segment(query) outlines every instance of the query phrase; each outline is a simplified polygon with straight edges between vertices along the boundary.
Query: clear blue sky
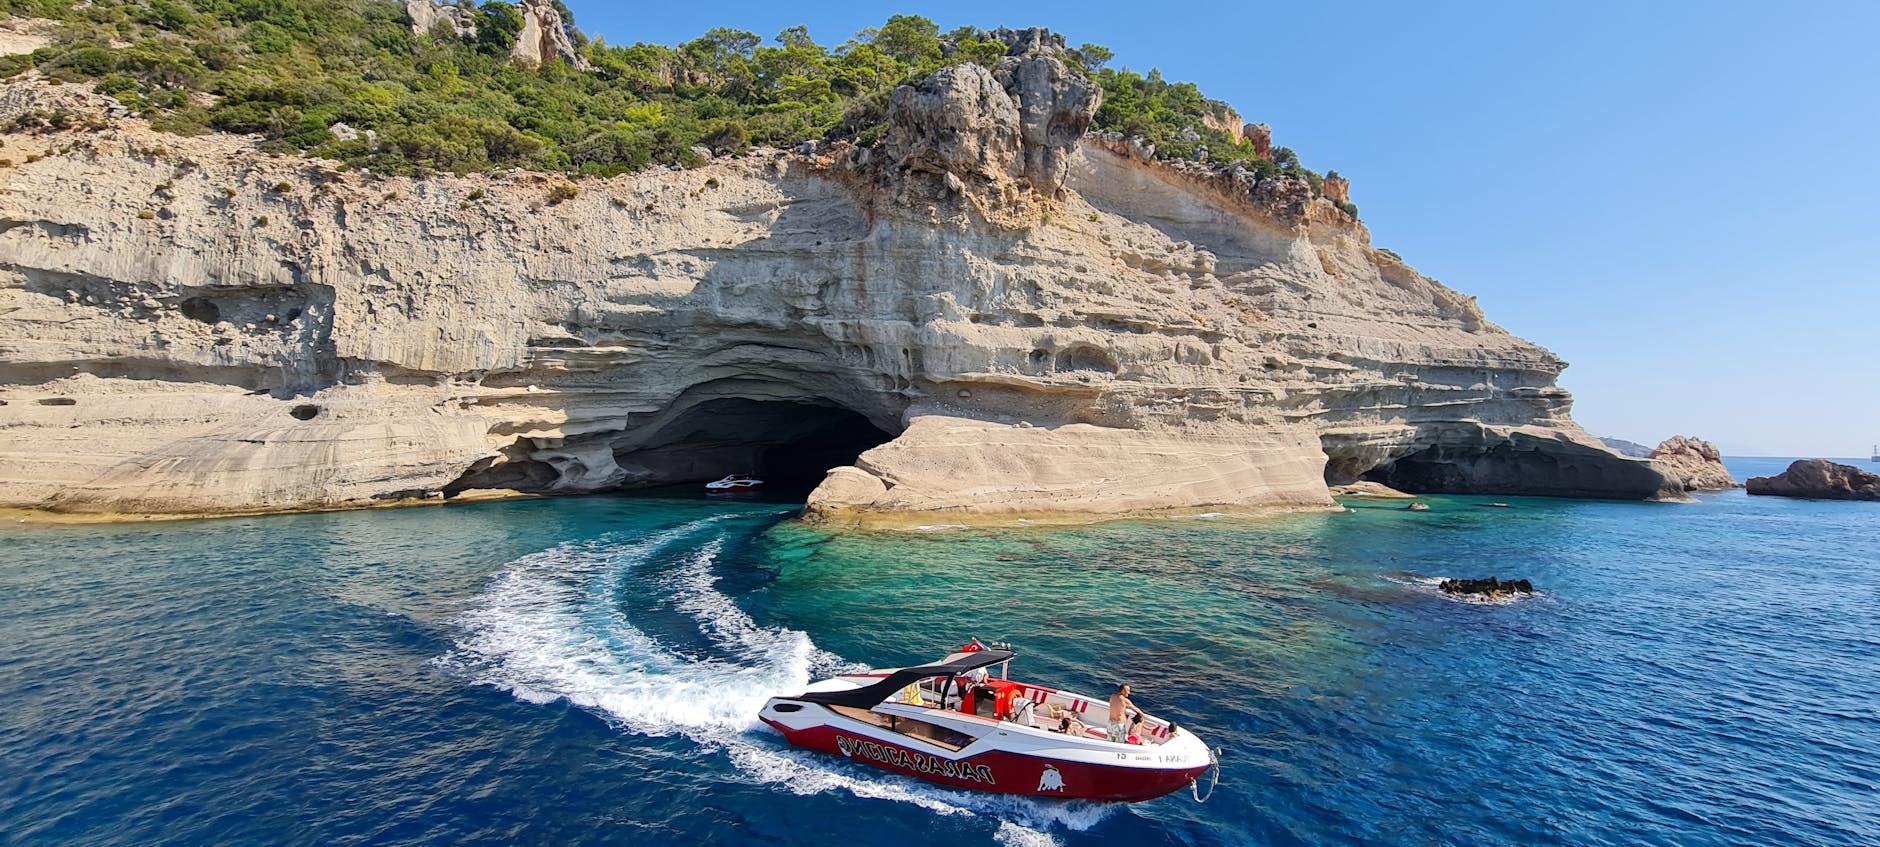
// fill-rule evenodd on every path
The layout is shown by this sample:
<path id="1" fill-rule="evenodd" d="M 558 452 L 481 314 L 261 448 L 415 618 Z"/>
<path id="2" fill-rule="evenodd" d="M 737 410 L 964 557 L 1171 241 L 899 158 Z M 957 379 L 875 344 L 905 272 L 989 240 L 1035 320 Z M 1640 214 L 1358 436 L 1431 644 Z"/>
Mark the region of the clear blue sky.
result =
<path id="1" fill-rule="evenodd" d="M 1572 364 L 1561 382 L 1577 394 L 1575 417 L 1592 432 L 1653 443 L 1676 432 L 1701 435 L 1737 455 L 1861 455 L 1880 435 L 1880 55 L 1880 1 L 1788 4 L 1739 2 L 1407 3 L 1402 2 L 1162 4 L 1090 2 L 951 2 L 623 4 L 569 0 L 581 27 L 614 43 L 684 41 L 718 25 L 771 34 L 804 23 L 821 43 L 836 43 L 894 13 L 923 14 L 946 28 L 1043 25 L 1114 50 L 1119 65 L 1197 82 L 1205 93 L 1274 128 L 1275 137 L 1315 169 L 1335 168 L 1353 180 L 1353 195 L 1378 245 L 1394 249 L 1425 273 L 1479 298 L 1491 320 L 1558 353 Z"/>

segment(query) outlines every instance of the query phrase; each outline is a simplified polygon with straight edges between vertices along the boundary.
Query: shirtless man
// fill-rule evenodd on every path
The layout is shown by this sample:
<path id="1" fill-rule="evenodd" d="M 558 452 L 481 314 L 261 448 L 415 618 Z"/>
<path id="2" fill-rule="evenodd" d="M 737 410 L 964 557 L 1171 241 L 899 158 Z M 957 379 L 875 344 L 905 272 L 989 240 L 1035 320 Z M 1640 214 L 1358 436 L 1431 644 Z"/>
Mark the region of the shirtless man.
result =
<path id="1" fill-rule="evenodd" d="M 1108 737 L 1111 741 L 1121 743 L 1126 742 L 1130 729 L 1130 711 L 1140 714 L 1140 710 L 1129 698 L 1132 689 L 1127 683 L 1119 685 L 1117 691 L 1109 698 Z"/>

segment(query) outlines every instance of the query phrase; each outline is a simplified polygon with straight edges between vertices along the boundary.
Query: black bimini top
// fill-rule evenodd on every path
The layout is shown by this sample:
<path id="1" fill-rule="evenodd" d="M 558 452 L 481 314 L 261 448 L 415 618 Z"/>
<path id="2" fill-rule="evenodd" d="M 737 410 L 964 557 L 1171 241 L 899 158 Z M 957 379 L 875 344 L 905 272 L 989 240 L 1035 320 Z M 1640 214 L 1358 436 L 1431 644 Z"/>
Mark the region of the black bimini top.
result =
<path id="1" fill-rule="evenodd" d="M 895 670 L 878 682 L 852 689 L 837 691 L 804 693 L 796 699 L 815 703 L 863 708 L 870 708 L 884 701 L 909 684 L 932 677 L 955 676 L 1012 659 L 1016 654 L 1010 650 L 984 649 L 977 651 L 952 654 L 935 663 Z"/>

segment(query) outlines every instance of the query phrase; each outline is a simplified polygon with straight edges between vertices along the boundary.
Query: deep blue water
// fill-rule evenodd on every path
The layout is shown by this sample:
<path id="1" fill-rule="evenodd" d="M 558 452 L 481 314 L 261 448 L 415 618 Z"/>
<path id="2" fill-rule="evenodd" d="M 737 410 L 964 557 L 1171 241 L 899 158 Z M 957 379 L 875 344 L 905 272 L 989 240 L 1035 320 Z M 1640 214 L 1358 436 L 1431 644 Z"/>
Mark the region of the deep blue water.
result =
<path id="1" fill-rule="evenodd" d="M 1429 514 L 1359 503 L 1353 512 L 1266 519 L 1121 522 L 1082 528 L 829 535 L 793 523 L 785 504 L 594 498 L 112 527 L 17 527 L 0 533 L 0 844 L 691 844 L 706 840 L 794 845 L 947 843 L 1330 844 L 1880 845 L 1880 505 L 1751 498 L 1733 491 L 1686 504 L 1634 503 L 1433 498 Z M 1089 690 L 1128 678 L 1150 710 L 1169 713 L 1224 749 L 1225 775 L 1205 806 L 1181 795 L 1125 808 L 1009 800 L 946 791 L 785 747 L 750 719 L 765 695 L 849 662 L 894 665 L 933 657 L 973 634 L 1017 643 L 1022 675 Z M 1505 607 L 1453 603 L 1430 590 L 1430 577 L 1491 575 L 1530 577 L 1544 595 Z M 1738 477 L 1781 470 L 1781 460 L 1732 460 Z"/>

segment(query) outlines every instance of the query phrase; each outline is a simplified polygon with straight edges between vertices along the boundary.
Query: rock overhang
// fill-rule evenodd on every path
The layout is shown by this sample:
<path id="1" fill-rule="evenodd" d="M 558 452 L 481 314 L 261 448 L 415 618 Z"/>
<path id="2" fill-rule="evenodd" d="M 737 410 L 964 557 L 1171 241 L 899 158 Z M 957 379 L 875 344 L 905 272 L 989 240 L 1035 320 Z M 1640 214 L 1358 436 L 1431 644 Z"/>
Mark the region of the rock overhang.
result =
<path id="1" fill-rule="evenodd" d="M 49 463 L 0 482 L 7 503 L 105 511 L 258 511 L 329 507 L 461 489 L 468 473 L 537 490 L 580 491 L 699 478 L 705 468 L 629 473 L 634 439 L 704 403 L 733 399 L 845 410 L 895 439 L 861 455 L 812 500 L 816 514 L 1093 512 L 1212 506 L 1327 505 L 1326 476 L 1361 476 L 1389 466 L 1455 464 L 1442 485 L 1596 496 L 1647 496 L 1651 475 L 1582 442 L 1552 355 L 1487 323 L 1470 300 L 1417 274 L 1344 219 L 1308 216 L 1079 139 L 1096 101 L 1074 90 L 1075 72 L 1022 51 L 990 70 L 967 64 L 909 94 L 880 155 L 762 152 L 696 170 L 586 181 L 576 198 L 545 206 L 545 183 L 526 175 L 412 180 L 326 173 L 290 198 L 259 190 L 221 197 L 220 185 L 261 186 L 322 171 L 319 162 L 271 159 L 226 136 L 200 140 L 187 173 L 131 155 L 151 132 L 128 118 L 97 140 L 0 177 L 5 214 L 28 224 L 0 234 L 0 258 L 22 281 L 0 295 L 64 322 L 55 331 L 0 315 L 0 397 L 45 390 L 83 395 L 79 409 L 39 411 L 25 426 L 63 427 L 62 450 L 97 454 L 60 471 L 57 489 L 28 479 Z M 146 223 L 122 211 L 160 179 L 172 182 L 174 217 Z M 91 398 L 149 408 L 141 435 L 87 414 Z M 22 378 L 52 366 L 104 375 L 85 384 Z M 229 368 L 286 375 L 257 397 L 249 380 L 228 380 Z M 941 104 L 962 89 L 993 105 L 969 116 Z M 83 96 L 11 82 L 10 101 Z M 181 305 L 195 297 L 219 303 L 215 321 Z M 81 200 L 59 193 L 76 179 L 99 187 Z M 328 411 L 308 422 L 289 413 L 310 401 Z M 233 456 L 266 473 L 227 473 Z M 369 445 L 341 457 L 321 444 Z M 475 190 L 489 196 L 473 208 L 455 202 Z"/>

